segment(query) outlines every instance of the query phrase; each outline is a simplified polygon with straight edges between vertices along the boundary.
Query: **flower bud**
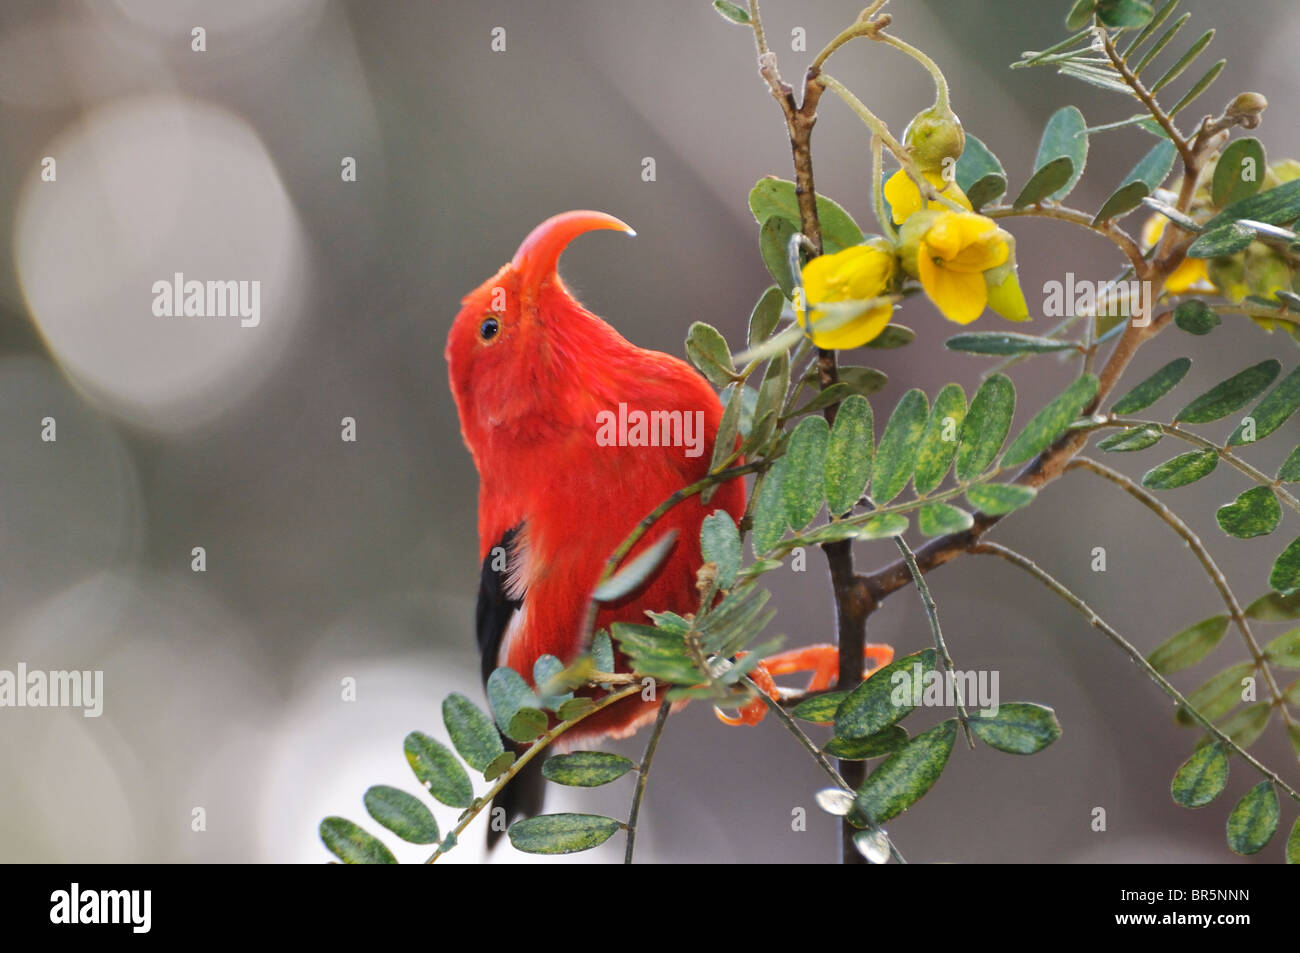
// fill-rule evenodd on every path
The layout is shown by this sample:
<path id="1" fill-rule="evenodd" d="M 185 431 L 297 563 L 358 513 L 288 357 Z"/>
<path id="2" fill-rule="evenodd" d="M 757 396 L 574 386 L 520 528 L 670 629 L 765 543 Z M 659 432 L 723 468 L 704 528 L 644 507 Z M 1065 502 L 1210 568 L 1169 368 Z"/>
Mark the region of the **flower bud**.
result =
<path id="1" fill-rule="evenodd" d="M 964 152 L 965 134 L 958 117 L 949 110 L 940 111 L 938 106 L 934 106 L 914 116 L 904 133 L 904 142 L 909 148 L 913 159 L 923 172 L 937 172 L 943 169 L 945 160 L 956 160 Z"/>
<path id="2" fill-rule="evenodd" d="M 1255 92 L 1243 92 L 1234 99 L 1225 110 L 1225 118 L 1229 119 L 1246 129 L 1254 129 L 1260 124 L 1263 111 L 1267 108 L 1268 103 L 1264 96 Z"/>

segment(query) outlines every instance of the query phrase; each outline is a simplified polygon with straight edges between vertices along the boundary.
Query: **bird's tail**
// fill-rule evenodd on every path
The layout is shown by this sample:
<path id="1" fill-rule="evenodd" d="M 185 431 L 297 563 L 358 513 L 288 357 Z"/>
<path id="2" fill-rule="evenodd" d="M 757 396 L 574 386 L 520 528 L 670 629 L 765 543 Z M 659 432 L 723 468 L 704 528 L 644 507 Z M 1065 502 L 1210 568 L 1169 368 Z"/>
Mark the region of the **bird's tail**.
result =
<path id="1" fill-rule="evenodd" d="M 521 770 L 493 800 L 487 834 L 487 845 L 490 850 L 498 841 L 507 828 L 516 818 L 536 816 L 541 810 L 544 798 L 545 780 L 541 773 L 542 758 L 535 757 L 528 763 Z M 498 824 L 498 807 L 504 811 L 504 825 Z M 518 756 L 528 748 L 517 744 L 515 749 Z"/>

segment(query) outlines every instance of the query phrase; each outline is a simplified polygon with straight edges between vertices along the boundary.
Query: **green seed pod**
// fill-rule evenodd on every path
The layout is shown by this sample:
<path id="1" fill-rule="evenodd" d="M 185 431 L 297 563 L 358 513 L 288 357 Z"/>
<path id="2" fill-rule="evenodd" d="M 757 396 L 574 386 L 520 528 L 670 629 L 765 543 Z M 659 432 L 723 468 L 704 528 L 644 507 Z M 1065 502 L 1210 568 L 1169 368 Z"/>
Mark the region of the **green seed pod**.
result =
<path id="1" fill-rule="evenodd" d="M 914 116 L 904 133 L 904 143 L 910 148 L 912 158 L 923 172 L 941 172 L 946 160 L 959 158 L 964 148 L 965 134 L 958 117 L 950 111 L 941 112 L 936 105 Z"/>

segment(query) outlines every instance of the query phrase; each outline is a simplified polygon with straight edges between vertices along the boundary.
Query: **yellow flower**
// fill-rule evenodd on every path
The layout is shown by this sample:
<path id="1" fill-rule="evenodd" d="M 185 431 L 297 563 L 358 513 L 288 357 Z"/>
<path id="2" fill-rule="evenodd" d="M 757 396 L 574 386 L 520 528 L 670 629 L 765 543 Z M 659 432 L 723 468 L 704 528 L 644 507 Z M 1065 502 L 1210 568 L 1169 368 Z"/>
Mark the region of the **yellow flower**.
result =
<path id="1" fill-rule="evenodd" d="M 1206 259 L 1186 258 L 1165 281 L 1164 293 L 1177 295 L 1189 291 L 1198 291 L 1211 292 L 1217 290 L 1208 275 Z M 1143 229 L 1142 238 L 1144 245 L 1147 249 L 1153 248 L 1159 241 L 1165 230 L 1167 219 L 1157 213 L 1147 220 Z"/>
<path id="2" fill-rule="evenodd" d="M 937 214 L 920 237 L 917 255 L 917 274 L 924 290 L 947 319 L 966 325 L 980 316 L 990 299 L 985 273 L 1008 262 L 1011 254 L 1007 233 L 1000 229 L 992 219 L 974 213 L 945 211 Z M 1018 311 L 1013 302 L 1000 300 L 999 304 Z M 1007 276 L 997 276 L 1001 283 Z"/>
<path id="3" fill-rule="evenodd" d="M 900 169 L 887 180 L 884 186 L 884 196 L 889 203 L 894 224 L 901 224 L 913 214 L 922 209 L 922 196 L 920 190 L 905 170 Z M 946 180 L 939 171 L 927 171 L 923 173 L 928 182 L 946 196 L 969 211 L 972 207 L 969 200 L 955 182 Z M 941 210 L 949 208 L 941 202 L 930 201 L 927 208 Z"/>
<path id="4" fill-rule="evenodd" d="M 808 316 L 799 301 L 797 311 L 800 326 L 807 327 L 811 318 L 814 345 L 820 348 L 847 349 L 859 347 L 874 339 L 885 329 L 893 310 L 893 303 L 883 303 L 854 314 L 849 310 L 830 308 L 819 310 L 818 305 L 832 305 L 839 302 L 866 302 L 887 294 L 895 273 L 896 262 L 892 247 L 882 239 L 876 238 L 833 254 L 820 256 L 809 262 L 802 270 L 803 295 L 813 308 Z M 819 330 L 817 326 L 822 322 L 830 326 Z"/>

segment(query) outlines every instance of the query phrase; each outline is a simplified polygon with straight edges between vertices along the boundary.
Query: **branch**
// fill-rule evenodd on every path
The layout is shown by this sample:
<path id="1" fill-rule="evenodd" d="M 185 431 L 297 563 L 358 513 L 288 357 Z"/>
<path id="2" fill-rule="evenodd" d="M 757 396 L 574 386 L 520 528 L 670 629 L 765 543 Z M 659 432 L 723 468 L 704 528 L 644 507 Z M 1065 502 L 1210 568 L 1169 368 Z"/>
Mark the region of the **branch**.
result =
<path id="1" fill-rule="evenodd" d="M 1213 582 L 1225 604 L 1232 620 L 1240 632 L 1256 666 L 1263 675 L 1274 707 L 1279 709 L 1288 727 L 1294 727 L 1295 723 L 1285 703 L 1284 696 L 1276 681 L 1263 652 L 1252 632 L 1239 602 L 1232 591 L 1222 571 L 1197 535 L 1170 509 L 1155 496 L 1123 474 L 1087 457 L 1076 457 L 1066 469 L 1085 469 L 1119 486 L 1153 512 L 1184 540 Z"/>
<path id="2" fill-rule="evenodd" d="M 672 706 L 666 699 L 660 707 L 642 759 L 640 763 L 626 830 L 625 864 L 632 864 L 640 809 L 652 764 L 658 744 Z"/>
<path id="3" fill-rule="evenodd" d="M 942 634 L 936 605 L 928 586 L 915 560 L 915 555 L 902 536 L 894 536 L 895 543 L 901 552 L 911 574 L 921 599 L 944 671 L 950 676 L 954 690 L 954 700 L 958 718 L 969 745 L 973 749 L 975 745 L 970 726 L 969 717 L 965 707 L 960 682 L 954 675 L 954 665 Z"/>
<path id="4" fill-rule="evenodd" d="M 532 742 L 530 746 L 497 780 L 487 793 L 476 799 L 466 808 L 454 830 L 444 839 L 443 844 L 454 845 L 472 821 L 478 816 L 522 769 L 530 761 L 556 739 L 589 717 L 625 698 L 642 690 L 639 683 L 601 698 L 592 708 L 575 718 L 561 722 Z M 445 851 L 441 844 L 424 863 L 433 864 Z"/>
<path id="5" fill-rule="evenodd" d="M 1274 772 L 1256 759 L 1192 706 L 1188 700 L 1144 658 L 1140 652 L 1102 619 L 1078 596 L 1027 557 L 998 543 L 979 543 L 971 551 L 977 554 L 994 555 L 1006 560 L 1031 574 L 1085 616 L 1091 625 L 1104 633 L 1170 697 L 1186 711 L 1188 715 L 1224 746 L 1237 753 L 1299 804 L 1300 794 L 1284 781 Z"/>

